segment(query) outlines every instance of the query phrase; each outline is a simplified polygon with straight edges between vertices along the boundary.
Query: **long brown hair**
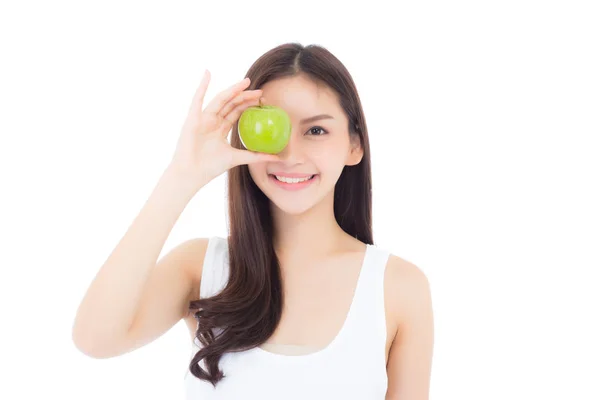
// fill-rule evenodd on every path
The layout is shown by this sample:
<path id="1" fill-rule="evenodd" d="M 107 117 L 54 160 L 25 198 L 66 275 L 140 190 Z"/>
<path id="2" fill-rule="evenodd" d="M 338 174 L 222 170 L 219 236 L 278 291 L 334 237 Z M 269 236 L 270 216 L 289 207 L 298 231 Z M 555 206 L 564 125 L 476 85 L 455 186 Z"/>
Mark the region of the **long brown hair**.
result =
<path id="1" fill-rule="evenodd" d="M 278 261 L 272 242 L 273 226 L 269 206 L 269 200 L 253 181 L 247 165 L 241 165 L 227 171 L 229 227 L 228 247 L 229 265 L 229 281 L 221 292 L 211 297 L 190 302 L 190 310 L 199 310 L 194 314 L 199 326 L 195 336 L 203 346 L 192 359 L 189 366 L 190 372 L 200 379 L 208 381 L 215 386 L 225 376 L 217 365 L 223 353 L 248 350 L 264 343 L 274 332 L 281 318 L 283 305 L 282 281 Z M 362 160 L 356 165 L 344 167 L 334 189 L 334 213 L 337 222 L 346 233 L 367 244 L 373 244 L 371 204 L 371 167 L 368 135 L 362 107 L 353 79 L 342 63 L 326 49 L 317 45 L 303 46 L 297 43 L 286 43 L 268 51 L 255 61 L 246 74 L 252 81 L 248 90 L 258 89 L 271 80 L 303 74 L 319 84 L 326 84 L 337 93 L 341 106 L 348 118 L 350 135 L 359 137 L 363 152 Z M 238 135 L 236 122 L 231 133 L 231 145 L 236 148 L 244 149 Z M 208 371 L 203 370 L 198 364 L 203 358 Z"/>

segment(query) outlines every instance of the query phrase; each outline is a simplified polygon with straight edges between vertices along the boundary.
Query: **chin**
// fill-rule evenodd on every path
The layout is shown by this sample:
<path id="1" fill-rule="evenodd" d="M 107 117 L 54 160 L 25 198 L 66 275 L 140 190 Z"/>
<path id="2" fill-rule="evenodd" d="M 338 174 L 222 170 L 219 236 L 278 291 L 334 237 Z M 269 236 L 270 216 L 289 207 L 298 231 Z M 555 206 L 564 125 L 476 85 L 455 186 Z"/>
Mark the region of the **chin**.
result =
<path id="1" fill-rule="evenodd" d="M 311 202 L 311 203 L 295 201 L 288 201 L 276 200 L 270 199 L 271 205 L 272 210 L 281 213 L 288 215 L 298 216 L 304 214 L 315 206 L 315 204 Z"/>

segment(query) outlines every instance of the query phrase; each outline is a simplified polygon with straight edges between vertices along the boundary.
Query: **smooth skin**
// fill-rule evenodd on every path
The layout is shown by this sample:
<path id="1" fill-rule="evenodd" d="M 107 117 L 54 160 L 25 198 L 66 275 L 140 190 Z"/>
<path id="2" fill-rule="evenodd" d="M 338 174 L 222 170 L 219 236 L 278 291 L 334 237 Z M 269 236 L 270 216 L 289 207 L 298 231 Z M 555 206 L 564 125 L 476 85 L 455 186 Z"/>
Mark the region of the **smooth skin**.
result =
<path id="1" fill-rule="evenodd" d="M 199 190 L 214 178 L 237 165 L 279 160 L 279 156 L 232 148 L 227 139 L 227 135 L 233 124 L 247 107 L 258 104 L 261 90 L 245 91 L 251 81 L 245 79 L 220 93 L 203 109 L 203 100 L 209 81 L 210 75 L 207 70 L 195 94 L 186 119 L 183 125 L 173 158 L 164 171 L 146 202 L 127 231 L 98 272 L 87 291 L 78 309 L 73 328 L 73 339 L 77 347 L 85 353 L 95 357 L 108 357 L 118 355 L 131 350 L 133 342 L 129 340 L 129 332 L 135 320 L 144 318 L 149 297 L 152 305 L 150 336 L 156 332 L 155 327 L 172 326 L 187 307 L 184 297 L 188 295 L 189 289 L 184 266 L 175 268 L 156 262 L 175 223 L 189 202 Z M 174 257 L 180 257 L 188 247 L 187 243 L 174 250 Z M 156 293 L 164 294 L 157 309 L 153 308 Z M 166 286 L 157 292 L 154 283 L 157 278 Z M 148 287 L 153 295 L 147 297 Z"/>
<path id="2" fill-rule="evenodd" d="M 305 128 L 294 124 L 295 140 L 283 155 L 269 155 L 234 149 L 227 144 L 227 134 L 244 109 L 257 103 L 263 91 L 244 91 L 250 81 L 242 81 L 217 96 L 205 110 L 201 111 L 208 80 L 206 75 L 194 98 L 173 161 L 165 171 L 141 212 L 96 276 L 79 308 L 73 330 L 73 339 L 79 350 L 93 358 L 108 358 L 125 354 L 152 342 L 165 333 L 181 320 L 185 321 L 193 342 L 198 323 L 188 309 L 190 301 L 198 299 L 207 238 L 196 238 L 181 243 L 156 261 L 175 222 L 193 195 L 211 180 L 233 166 L 247 163 L 252 165 L 254 179 L 262 179 L 258 173 L 273 166 L 288 167 L 302 162 L 309 166 L 311 154 L 300 144 Z M 349 308 L 365 249 L 364 244 L 346 234 L 336 234 L 330 248 L 316 253 L 308 269 L 295 260 L 298 250 L 285 245 L 286 238 L 280 238 L 281 245 L 278 249 L 284 278 L 286 305 L 281 323 L 268 342 L 324 347 L 333 339 L 341 327 Z M 388 379 L 387 399 L 428 400 L 433 348 L 433 314 L 429 283 L 423 272 L 412 263 L 390 254 L 384 277 L 385 310 L 387 326 L 386 356 Z M 347 142 L 347 156 L 339 159 L 350 164 L 358 162 L 361 156 L 360 149 Z M 305 325 L 316 326 L 310 337 L 295 337 L 296 326 Z M 307 205 L 303 199 L 288 211 L 303 213 Z M 311 167 L 328 179 L 326 167 L 316 162 Z M 277 86 L 271 85 L 267 95 L 276 103 Z M 294 119 L 305 111 L 286 107 Z M 306 290 L 308 281 L 314 289 L 307 295 Z M 321 313 L 315 312 L 315 305 L 320 305 Z M 279 197 L 279 204 L 283 207 L 286 203 Z"/>

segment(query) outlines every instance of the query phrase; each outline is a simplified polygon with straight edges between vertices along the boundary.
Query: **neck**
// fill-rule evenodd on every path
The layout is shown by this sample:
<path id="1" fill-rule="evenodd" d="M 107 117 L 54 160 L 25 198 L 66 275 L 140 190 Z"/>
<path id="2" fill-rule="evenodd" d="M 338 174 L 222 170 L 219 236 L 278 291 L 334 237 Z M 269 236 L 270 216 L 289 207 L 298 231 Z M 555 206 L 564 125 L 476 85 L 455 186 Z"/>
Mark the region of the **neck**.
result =
<path id="1" fill-rule="evenodd" d="M 301 214 L 291 215 L 286 213 L 272 205 L 272 211 L 274 227 L 274 247 L 277 254 L 284 259 L 300 257 L 304 259 L 330 254 L 336 250 L 346 234 L 340 227 L 335 218 L 333 206 L 333 192 L 318 204 Z"/>

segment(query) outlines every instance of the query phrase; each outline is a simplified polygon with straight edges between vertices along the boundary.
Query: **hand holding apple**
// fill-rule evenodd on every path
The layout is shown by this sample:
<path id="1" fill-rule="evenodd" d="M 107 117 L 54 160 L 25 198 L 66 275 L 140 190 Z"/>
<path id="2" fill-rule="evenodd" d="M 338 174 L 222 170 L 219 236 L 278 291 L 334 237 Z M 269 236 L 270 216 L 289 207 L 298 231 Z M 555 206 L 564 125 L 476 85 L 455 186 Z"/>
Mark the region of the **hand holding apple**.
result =
<path id="1" fill-rule="evenodd" d="M 238 123 L 238 130 L 240 139 L 245 148 L 252 151 L 265 153 L 276 154 L 282 151 L 288 144 L 291 132 L 291 122 L 287 113 L 279 107 L 262 104 L 262 97 L 258 106 L 252 106 L 246 109 L 242 114 Z"/>
<path id="2" fill-rule="evenodd" d="M 210 181 L 229 169 L 239 165 L 280 160 L 277 155 L 249 151 L 232 147 L 228 140 L 228 135 L 232 128 L 233 122 L 240 118 L 243 110 L 250 106 L 255 106 L 259 104 L 260 90 L 245 90 L 250 83 L 250 79 L 246 78 L 218 94 L 206 107 L 203 106 L 204 98 L 210 79 L 210 74 L 208 69 L 203 76 L 202 81 L 195 94 L 186 119 L 181 130 L 173 157 L 167 168 L 169 175 L 174 175 L 179 180 L 183 179 L 191 190 L 196 191 Z"/>

